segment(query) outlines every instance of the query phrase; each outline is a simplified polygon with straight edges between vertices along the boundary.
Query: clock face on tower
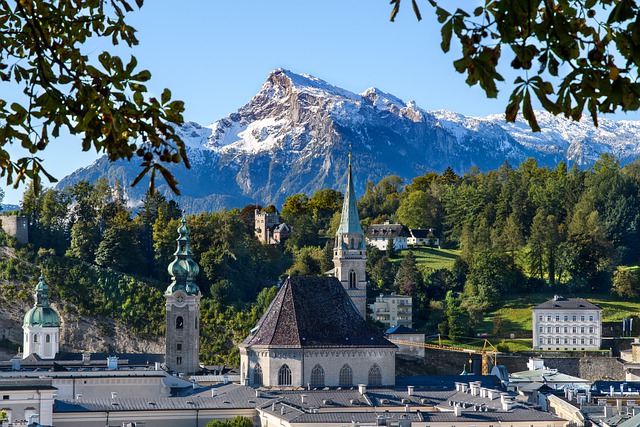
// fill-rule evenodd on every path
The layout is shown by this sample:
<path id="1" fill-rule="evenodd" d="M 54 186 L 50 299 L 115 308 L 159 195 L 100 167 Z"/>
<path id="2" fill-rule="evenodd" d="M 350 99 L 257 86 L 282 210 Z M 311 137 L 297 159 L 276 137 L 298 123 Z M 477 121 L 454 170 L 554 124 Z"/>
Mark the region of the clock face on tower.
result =
<path id="1" fill-rule="evenodd" d="M 186 296 L 184 292 L 177 292 L 175 298 L 178 302 L 183 302 L 185 300 Z"/>

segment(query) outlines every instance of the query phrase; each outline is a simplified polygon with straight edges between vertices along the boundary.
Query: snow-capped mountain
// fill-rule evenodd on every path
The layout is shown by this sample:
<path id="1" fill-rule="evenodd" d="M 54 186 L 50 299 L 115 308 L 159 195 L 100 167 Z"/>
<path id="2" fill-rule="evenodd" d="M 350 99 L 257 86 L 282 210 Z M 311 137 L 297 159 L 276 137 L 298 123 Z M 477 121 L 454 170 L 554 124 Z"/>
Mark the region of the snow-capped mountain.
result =
<path id="1" fill-rule="evenodd" d="M 347 154 L 351 149 L 357 193 L 361 195 L 368 180 L 376 182 L 388 174 L 398 174 L 408 183 L 415 177 L 430 171 L 441 173 L 448 166 L 462 174 L 474 165 L 485 170 L 495 169 L 507 160 L 514 166 L 529 157 L 535 157 L 540 165 L 554 166 L 560 160 L 581 166 L 591 165 L 604 152 L 611 153 L 624 163 L 635 159 L 640 152 L 640 122 L 601 120 L 598 129 L 587 119 L 574 122 L 542 112 L 536 112 L 542 131 L 534 134 L 522 119 L 512 124 L 506 124 L 502 115 L 474 118 L 447 111 L 424 111 L 412 101 L 407 102 L 373 87 L 358 95 L 314 77 L 279 69 L 270 73 L 258 94 L 239 110 L 205 127 L 189 121 L 178 131 L 186 143 L 193 169 L 187 170 L 181 165 L 171 170 L 180 183 L 182 195 L 179 202 L 192 212 L 245 205 L 249 203 L 281 204 L 286 196 L 301 192 L 311 195 L 317 190 L 327 187 L 342 189 L 346 181 Z M 122 161 L 111 163 L 104 158 L 62 179 L 59 187 L 104 176 L 111 180 L 129 184 L 139 171 L 136 164 Z M 146 186 L 143 182 L 128 192 L 132 202 L 142 199 Z M 169 189 L 161 185 L 158 189 L 170 197 Z"/>

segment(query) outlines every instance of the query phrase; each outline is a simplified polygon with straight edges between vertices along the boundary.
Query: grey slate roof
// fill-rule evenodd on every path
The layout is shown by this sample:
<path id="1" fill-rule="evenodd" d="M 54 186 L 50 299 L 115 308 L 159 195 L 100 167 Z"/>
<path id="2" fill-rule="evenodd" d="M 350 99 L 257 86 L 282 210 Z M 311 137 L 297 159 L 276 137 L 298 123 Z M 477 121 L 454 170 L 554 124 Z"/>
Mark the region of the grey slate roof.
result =
<path id="1" fill-rule="evenodd" d="M 162 396 L 129 398 L 101 399 L 55 400 L 54 412 L 93 412 L 116 411 L 148 411 L 206 409 L 251 409 L 263 404 L 270 400 L 268 397 L 257 397 L 254 389 L 236 384 L 229 384 L 204 388 L 199 394 L 183 397 L 166 397 Z"/>
<path id="2" fill-rule="evenodd" d="M 600 310 L 602 308 L 582 298 L 566 298 L 561 296 L 557 296 L 543 303 L 538 305 L 533 308 L 534 310 L 539 309 L 596 309 Z"/>
<path id="3" fill-rule="evenodd" d="M 377 416 L 383 414 L 397 420 L 403 415 L 416 422 L 443 422 L 455 425 L 460 422 L 473 422 L 484 423 L 488 422 L 501 423 L 536 421 L 559 421 L 560 418 L 545 412 L 537 411 L 527 404 L 519 402 L 513 410 L 505 411 L 501 409 L 500 399 L 491 400 L 461 392 L 424 390 L 416 387 L 410 396 L 406 390 L 393 388 L 368 388 L 364 396 L 357 389 L 343 390 L 307 390 L 272 392 L 274 400 L 260 407 L 261 410 L 274 415 L 293 424 L 313 423 L 317 424 L 348 423 L 354 422 L 375 424 Z M 452 408 L 448 403 L 449 399 L 469 403 L 460 416 L 455 415 Z M 473 406 L 482 404 L 487 407 L 487 411 L 476 411 Z M 437 406 L 437 411 L 418 411 L 422 408 Z M 404 406 L 408 403 L 411 409 L 409 413 L 404 412 Z M 305 395 L 306 402 L 302 404 L 300 395 Z M 376 412 L 365 408 L 378 408 Z M 313 408 L 321 409 L 314 414 Z M 356 399 L 358 404 L 350 403 Z M 390 412 L 383 412 L 387 407 Z M 324 403 L 329 399 L 331 403 Z"/>
<path id="4" fill-rule="evenodd" d="M 398 325 L 389 329 L 384 332 L 388 335 L 395 334 L 397 335 L 402 334 L 422 334 L 422 333 L 416 330 L 407 327 L 403 325 Z"/>
<path id="5" fill-rule="evenodd" d="M 401 224 L 371 224 L 364 235 L 368 238 L 387 238 L 385 239 L 396 237 L 410 237 L 410 233 L 408 228 Z"/>
<path id="6" fill-rule="evenodd" d="M 351 300 L 336 277 L 290 277 L 285 282 L 254 330 L 243 342 L 241 346 L 265 346 L 303 348 L 350 348 L 357 347 L 380 348 L 395 348 L 396 346 L 388 341 L 357 312 Z"/>
<path id="7" fill-rule="evenodd" d="M 429 237 L 433 238 L 437 237 L 434 234 L 432 229 L 410 229 L 410 234 L 415 238 L 429 238 Z"/>

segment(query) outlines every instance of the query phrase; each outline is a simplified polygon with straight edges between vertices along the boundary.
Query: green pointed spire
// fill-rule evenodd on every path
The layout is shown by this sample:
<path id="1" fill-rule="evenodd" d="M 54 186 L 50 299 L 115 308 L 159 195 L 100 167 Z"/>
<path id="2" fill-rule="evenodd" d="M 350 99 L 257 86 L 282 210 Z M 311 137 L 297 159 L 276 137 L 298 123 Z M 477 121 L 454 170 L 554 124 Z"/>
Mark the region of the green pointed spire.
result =
<path id="1" fill-rule="evenodd" d="M 172 278 L 172 281 L 165 293 L 171 294 L 178 290 L 183 289 L 188 295 L 195 295 L 200 292 L 198 287 L 195 283 L 195 279 L 199 272 L 199 265 L 191 258 L 193 254 L 190 248 L 190 236 L 189 238 L 190 229 L 188 228 L 186 219 L 183 215 L 181 222 L 181 226 L 177 229 L 179 236 L 176 240 L 177 242 L 177 248 L 174 254 L 175 258 L 168 266 L 168 271 Z"/>
<path id="2" fill-rule="evenodd" d="M 25 315 L 23 323 L 23 326 L 28 327 L 60 327 L 60 318 L 56 311 L 50 307 L 49 298 L 49 287 L 45 280 L 43 275 L 41 275 L 38 283 L 35 288 L 35 295 L 34 293 L 35 302 L 34 307 L 29 310 Z"/>
<path id="3" fill-rule="evenodd" d="M 357 202 L 354 189 L 352 176 L 351 157 L 351 153 L 349 153 L 347 187 L 344 199 L 340 224 L 336 234 L 353 233 L 363 233 L 362 229 L 360 225 L 357 207 Z"/>

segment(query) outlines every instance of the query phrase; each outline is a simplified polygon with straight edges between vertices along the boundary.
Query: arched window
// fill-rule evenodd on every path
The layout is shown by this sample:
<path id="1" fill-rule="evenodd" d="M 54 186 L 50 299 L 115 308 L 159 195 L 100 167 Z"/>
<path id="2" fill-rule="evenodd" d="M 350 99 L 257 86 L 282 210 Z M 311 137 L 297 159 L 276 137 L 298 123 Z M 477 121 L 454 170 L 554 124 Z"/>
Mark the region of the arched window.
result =
<path id="1" fill-rule="evenodd" d="M 292 377 L 290 368 L 285 364 L 283 364 L 279 370 L 278 373 L 278 385 L 281 385 L 288 386 L 292 384 Z"/>
<path id="2" fill-rule="evenodd" d="M 376 364 L 374 364 L 369 371 L 368 378 L 368 385 L 373 386 L 378 386 L 382 385 L 382 378 L 381 371 L 380 367 Z"/>
<path id="3" fill-rule="evenodd" d="M 315 365 L 311 372 L 310 385 L 312 386 L 319 387 L 323 387 L 325 384 L 325 376 L 323 368 L 319 365 Z"/>
<path id="4" fill-rule="evenodd" d="M 348 364 L 345 364 L 341 369 L 339 375 L 339 385 L 342 386 L 352 386 L 353 384 L 353 377 L 352 370 Z"/>
<path id="5" fill-rule="evenodd" d="M 34 334 L 33 338 L 33 342 L 36 343 L 38 342 L 38 334 Z"/>
<path id="6" fill-rule="evenodd" d="M 357 288 L 357 278 L 355 270 L 351 270 L 349 273 L 349 288 L 353 289 L 356 288 Z"/>
<path id="7" fill-rule="evenodd" d="M 355 247 L 354 242 L 354 238 L 352 237 L 351 236 L 350 243 L 350 249 L 356 248 Z"/>
<path id="8" fill-rule="evenodd" d="M 176 329 L 183 329 L 183 318 L 180 316 L 179 315 L 176 319 Z"/>
<path id="9" fill-rule="evenodd" d="M 263 384 L 263 375 L 261 367 L 259 364 L 256 364 L 254 368 L 253 377 L 253 386 L 262 386 Z"/>
<path id="10" fill-rule="evenodd" d="M 45 337 L 45 342 L 48 343 L 51 341 L 50 334 L 46 334 Z"/>

